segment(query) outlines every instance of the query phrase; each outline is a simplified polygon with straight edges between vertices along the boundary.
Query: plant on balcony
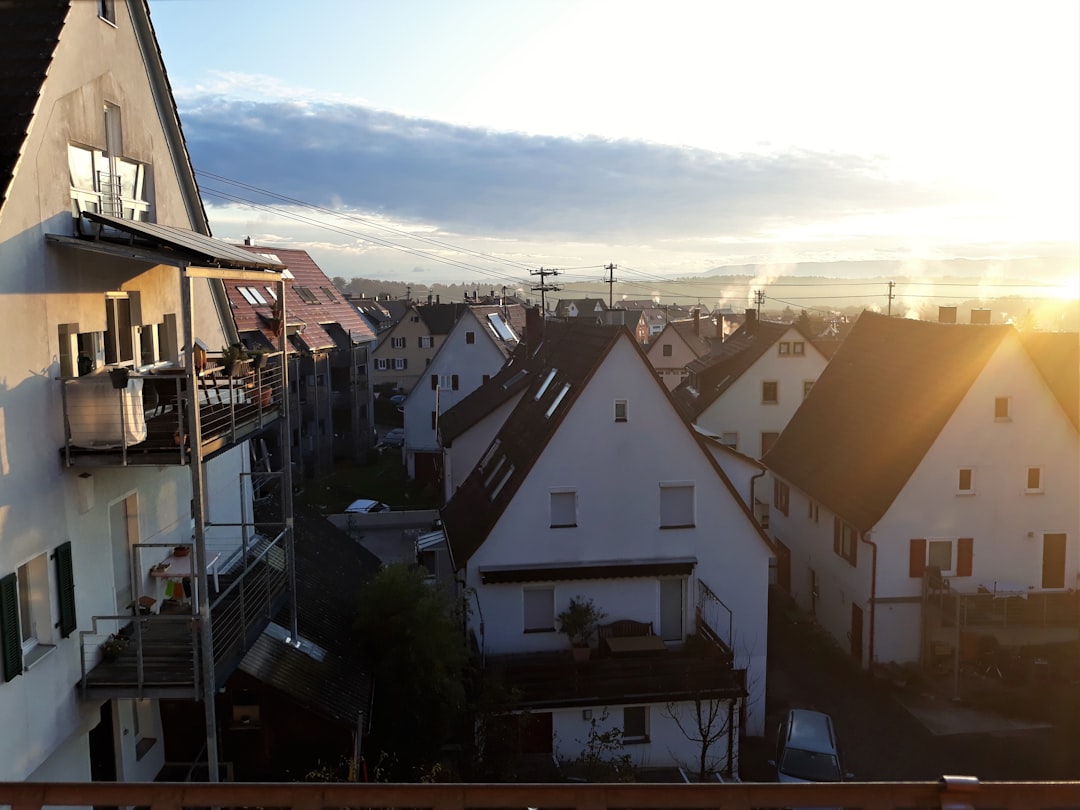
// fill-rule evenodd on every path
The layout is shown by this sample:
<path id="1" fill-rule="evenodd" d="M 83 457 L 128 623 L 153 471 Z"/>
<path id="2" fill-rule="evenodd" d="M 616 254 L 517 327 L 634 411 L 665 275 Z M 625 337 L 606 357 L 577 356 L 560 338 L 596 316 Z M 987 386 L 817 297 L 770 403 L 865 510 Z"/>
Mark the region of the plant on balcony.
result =
<path id="1" fill-rule="evenodd" d="M 252 360 L 253 369 L 260 370 L 265 367 L 269 355 L 271 350 L 264 346 L 258 346 L 249 350 L 249 354 Z"/>
<path id="2" fill-rule="evenodd" d="M 130 639 L 112 633 L 100 646 L 100 650 L 104 661 L 109 662 L 117 660 L 123 653 L 129 649 L 132 643 Z"/>
<path id="3" fill-rule="evenodd" d="M 221 361 L 224 374 L 230 377 L 234 374 L 237 364 L 248 358 L 248 354 L 241 344 L 233 344 L 231 345 L 222 347 L 221 356 Z"/>
<path id="4" fill-rule="evenodd" d="M 557 616 L 558 627 L 561 632 L 567 635 L 573 648 L 577 650 L 588 650 L 595 634 L 597 624 L 606 617 L 606 613 L 596 607 L 592 598 L 579 596 L 571 598 L 567 608 L 560 612 Z"/>

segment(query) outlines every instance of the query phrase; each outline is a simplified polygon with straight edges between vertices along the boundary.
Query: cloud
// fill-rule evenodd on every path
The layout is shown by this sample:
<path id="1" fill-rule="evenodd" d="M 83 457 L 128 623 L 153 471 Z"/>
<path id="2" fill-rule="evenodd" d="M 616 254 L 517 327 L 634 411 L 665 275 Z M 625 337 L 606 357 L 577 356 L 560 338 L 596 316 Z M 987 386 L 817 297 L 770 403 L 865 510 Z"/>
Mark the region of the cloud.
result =
<path id="1" fill-rule="evenodd" d="M 675 240 L 722 238 L 768 240 L 771 234 L 846 217 L 883 216 L 955 202 L 956 194 L 891 178 L 883 162 L 861 156 L 803 151 L 768 154 L 728 155 L 697 149 L 630 140 L 541 136 L 491 130 L 417 118 L 342 101 L 249 101 L 210 94 L 180 98 L 186 140 L 196 168 L 308 203 L 380 215 L 399 222 L 431 226 L 444 233 L 501 238 L 641 244 Z M 217 189 L 267 203 L 255 191 L 233 189 L 203 175 L 199 181 L 212 203 Z"/>

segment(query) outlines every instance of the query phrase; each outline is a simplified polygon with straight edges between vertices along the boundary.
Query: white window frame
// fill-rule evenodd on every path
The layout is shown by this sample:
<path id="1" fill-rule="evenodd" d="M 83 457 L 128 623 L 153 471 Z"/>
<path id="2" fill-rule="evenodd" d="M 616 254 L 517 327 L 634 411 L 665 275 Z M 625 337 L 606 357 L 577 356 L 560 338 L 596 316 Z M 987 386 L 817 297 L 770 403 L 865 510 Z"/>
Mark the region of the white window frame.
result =
<path id="1" fill-rule="evenodd" d="M 555 397 L 545 413 L 545 418 L 550 418 L 563 400 L 570 389 L 570 383 L 564 383 L 561 389 Z"/>
<path id="2" fill-rule="evenodd" d="M 691 481 L 672 481 L 659 483 L 659 528 L 692 528 L 696 526 L 695 518 L 696 498 L 695 483 Z"/>
<path id="3" fill-rule="evenodd" d="M 453 374 L 440 374 L 438 377 L 438 386 L 440 390 L 447 391 L 453 390 Z"/>
<path id="4" fill-rule="evenodd" d="M 421 335 L 419 338 L 419 348 L 426 349 L 433 348 L 433 336 L 429 335 Z"/>
<path id="5" fill-rule="evenodd" d="M 16 572 L 19 618 L 18 624 L 25 670 L 54 647 L 51 572 L 48 552 L 42 552 L 19 566 Z"/>
<path id="6" fill-rule="evenodd" d="M 551 489 L 549 493 L 550 511 L 550 528 L 568 528 L 577 527 L 578 523 L 577 504 L 577 492 L 575 488 L 569 487 L 557 487 Z"/>
<path id="7" fill-rule="evenodd" d="M 936 548 L 940 549 L 946 546 L 948 547 L 949 560 L 949 568 L 941 567 L 940 572 L 942 576 L 951 576 L 955 574 L 957 561 L 957 542 L 956 538 L 926 538 L 926 555 L 925 564 L 927 568 L 937 564 L 933 561 L 932 548 Z"/>
<path id="8" fill-rule="evenodd" d="M 542 397 L 550 385 L 556 373 L 556 369 L 552 368 L 546 374 L 534 398 L 537 402 Z"/>
<path id="9" fill-rule="evenodd" d="M 403 358 L 393 358 L 393 369 L 396 371 L 406 370 L 406 360 Z"/>
<path id="10" fill-rule="evenodd" d="M 975 471 L 974 467 L 961 467 L 957 469 L 956 490 L 956 495 L 961 496 L 969 496 L 975 494 Z M 965 472 L 968 477 L 968 484 L 967 488 L 963 487 Z"/>
<path id="11" fill-rule="evenodd" d="M 801 341 L 794 341 L 792 344 L 792 352 L 793 356 L 805 356 L 805 342 Z"/>
<path id="12" fill-rule="evenodd" d="M 391 336 L 391 348 L 396 349 L 402 349 L 406 348 L 406 337 L 402 336 Z"/>
<path id="13" fill-rule="evenodd" d="M 536 633 L 555 632 L 554 591 L 554 587 L 550 586 L 522 588 L 522 621 L 523 633 Z"/>
<path id="14" fill-rule="evenodd" d="M 389 362 L 387 358 L 376 358 L 375 361 L 377 371 L 385 371 L 389 369 Z"/>
<path id="15" fill-rule="evenodd" d="M 782 341 L 778 343 L 778 355 L 782 357 L 791 355 L 791 346 L 790 342 L 786 341 Z"/>

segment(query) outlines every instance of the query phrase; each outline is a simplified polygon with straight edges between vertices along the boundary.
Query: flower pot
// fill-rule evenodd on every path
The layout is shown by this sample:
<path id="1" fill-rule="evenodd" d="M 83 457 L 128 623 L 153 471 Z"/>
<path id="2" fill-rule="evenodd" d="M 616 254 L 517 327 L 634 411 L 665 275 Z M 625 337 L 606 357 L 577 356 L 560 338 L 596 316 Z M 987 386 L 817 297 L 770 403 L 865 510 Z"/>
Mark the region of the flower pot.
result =
<path id="1" fill-rule="evenodd" d="M 117 367 L 109 370 L 109 374 L 113 388 L 118 390 L 127 389 L 130 374 L 130 370 L 126 367 Z"/>
<path id="2" fill-rule="evenodd" d="M 267 360 L 267 354 L 262 352 L 257 352 L 252 355 L 252 365 L 255 370 L 260 370 L 265 367 Z"/>
<path id="3" fill-rule="evenodd" d="M 259 401 L 262 408 L 269 408 L 272 403 L 272 389 L 269 387 L 261 387 L 258 391 Z"/>

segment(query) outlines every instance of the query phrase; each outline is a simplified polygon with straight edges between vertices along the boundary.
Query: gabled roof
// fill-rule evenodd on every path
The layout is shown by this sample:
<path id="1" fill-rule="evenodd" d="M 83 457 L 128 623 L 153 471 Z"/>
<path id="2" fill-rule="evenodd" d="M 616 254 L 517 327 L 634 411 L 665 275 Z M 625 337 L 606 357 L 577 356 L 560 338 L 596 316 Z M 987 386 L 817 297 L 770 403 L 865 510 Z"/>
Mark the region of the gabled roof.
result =
<path id="1" fill-rule="evenodd" d="M 701 334 L 701 321 L 690 320 L 672 321 L 668 323 L 657 337 L 655 342 L 658 342 L 665 332 L 670 330 L 680 337 L 697 358 L 707 357 L 712 352 L 712 343 Z"/>
<path id="2" fill-rule="evenodd" d="M 443 445 L 448 446 L 473 425 L 519 394 L 535 378 L 536 368 L 528 363 L 528 347 L 520 343 L 510 358 L 488 382 L 469 393 L 466 397 L 439 416 L 439 436 Z"/>
<path id="3" fill-rule="evenodd" d="M 40 94 L 64 25 L 70 0 L 6 0 L 0 3 L 0 29 L 3 33 L 3 44 L 0 48 L 0 117 L 0 212 L 5 203 Z"/>
<path id="4" fill-rule="evenodd" d="M 527 386 L 523 395 L 485 455 L 443 510 L 443 517 L 454 563 L 460 567 L 471 557 L 492 529 L 595 371 L 621 336 L 632 340 L 623 327 L 609 327 L 580 322 L 548 321 L 539 347 L 514 370 L 528 372 Z M 496 383 L 494 379 L 473 394 L 489 389 Z"/>
<path id="5" fill-rule="evenodd" d="M 862 531 L 870 530 L 887 511 L 1012 326 L 942 324 L 894 318 L 865 311 L 762 462 L 780 478 L 794 485 Z"/>
<path id="6" fill-rule="evenodd" d="M 1037 369 L 1074 426 L 1080 430 L 1080 333 L 1023 332 L 1021 336 L 1021 341 Z"/>
<path id="7" fill-rule="evenodd" d="M 512 354 L 523 338 L 526 326 L 526 315 L 525 306 L 518 304 L 509 304 L 505 306 L 493 305 L 471 305 L 469 310 L 481 324 L 488 336 L 506 359 Z M 504 334 L 500 323 L 509 327 L 511 332 Z"/>
<path id="8" fill-rule="evenodd" d="M 415 308 L 421 319 L 432 335 L 448 335 L 467 305 L 463 303 L 444 303 L 416 305 Z"/>
<path id="9" fill-rule="evenodd" d="M 369 325 L 337 289 L 305 250 L 245 245 L 235 247 L 247 254 L 275 258 L 288 267 L 294 280 L 285 284 L 285 302 L 287 327 L 298 326 L 293 342 L 297 350 L 308 351 L 348 347 L 350 334 L 353 345 L 374 340 L 374 334 Z M 275 347 L 279 344 L 272 326 L 275 302 L 268 289 L 246 282 L 227 282 L 226 287 L 238 333 L 249 335 L 256 333 Z M 265 303 L 253 303 L 246 298 L 239 288 L 254 287 Z M 307 290 L 302 298 L 300 290 Z M 308 303 L 313 296 L 315 303 Z"/>
<path id="10" fill-rule="evenodd" d="M 715 345 L 712 356 L 702 356 L 686 365 L 692 376 L 676 388 L 673 395 L 681 410 L 693 420 L 710 406 L 748 370 L 790 329 L 798 328 L 792 324 L 763 320 L 755 320 L 743 324 L 723 344 Z M 809 337 L 803 336 L 809 344 Z"/>
<path id="11" fill-rule="evenodd" d="M 602 312 L 607 310 L 606 302 L 602 299 L 598 298 L 595 299 L 586 297 L 579 299 L 563 299 L 559 300 L 554 311 L 555 317 L 562 318 L 570 317 L 568 310 L 572 305 L 575 306 L 578 312 L 578 317 L 596 317 Z"/>

